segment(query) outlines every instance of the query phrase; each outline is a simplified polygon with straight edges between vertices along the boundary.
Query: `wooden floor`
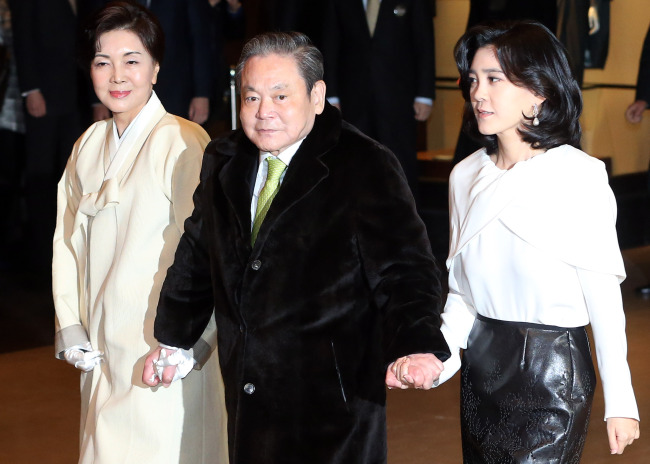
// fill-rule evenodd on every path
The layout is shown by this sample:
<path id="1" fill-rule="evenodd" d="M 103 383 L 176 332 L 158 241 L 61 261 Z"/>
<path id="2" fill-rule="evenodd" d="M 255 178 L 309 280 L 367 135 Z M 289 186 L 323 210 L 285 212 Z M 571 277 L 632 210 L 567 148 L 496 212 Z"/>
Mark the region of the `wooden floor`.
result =
<path id="1" fill-rule="evenodd" d="M 75 464 L 77 454 L 79 413 L 78 374 L 72 367 L 53 358 L 53 348 L 49 345 L 9 352 L 6 347 L 0 355 L 0 464 Z M 455 464 L 461 462 L 459 424 L 459 386 L 457 377 L 434 391 L 388 391 L 389 464 Z M 624 251 L 628 279 L 622 285 L 626 310 L 630 365 L 642 420 L 650 418 L 650 364 L 647 359 L 650 346 L 650 299 L 639 297 L 634 292 L 634 287 L 650 282 L 650 247 Z M 45 333 L 49 338 L 50 324 L 51 312 L 46 298 L 28 290 L 31 284 L 22 287 L 14 283 L 8 288 L 8 280 L 4 277 L 0 307 L 0 327 L 4 335 L 15 341 L 13 346 L 22 347 L 30 340 L 42 340 Z M 613 463 L 650 464 L 650 441 L 646 422 L 642 424 L 642 437 L 621 456 L 609 456 L 603 414 L 602 390 L 598 387 L 588 438 L 582 462 L 589 464 Z M 30 321 L 41 321 L 39 327 L 29 326 Z"/>

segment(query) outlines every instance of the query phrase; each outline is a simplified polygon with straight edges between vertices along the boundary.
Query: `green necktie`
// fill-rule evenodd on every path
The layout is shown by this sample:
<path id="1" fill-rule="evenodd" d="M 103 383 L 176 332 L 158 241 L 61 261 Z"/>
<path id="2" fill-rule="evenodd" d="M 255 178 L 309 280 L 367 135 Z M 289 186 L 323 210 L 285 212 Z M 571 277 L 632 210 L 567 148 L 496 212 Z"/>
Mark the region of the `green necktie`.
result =
<path id="1" fill-rule="evenodd" d="M 370 35 L 373 37 L 377 21 L 380 3 L 380 0 L 368 0 L 366 10 L 366 17 L 368 24 Z"/>
<path id="2" fill-rule="evenodd" d="M 258 199 L 256 213 L 251 234 L 251 244 L 254 245 L 261 225 L 278 190 L 279 190 L 280 178 L 287 166 L 281 160 L 274 156 L 266 158 L 268 168 L 267 179 L 261 192 Z"/>

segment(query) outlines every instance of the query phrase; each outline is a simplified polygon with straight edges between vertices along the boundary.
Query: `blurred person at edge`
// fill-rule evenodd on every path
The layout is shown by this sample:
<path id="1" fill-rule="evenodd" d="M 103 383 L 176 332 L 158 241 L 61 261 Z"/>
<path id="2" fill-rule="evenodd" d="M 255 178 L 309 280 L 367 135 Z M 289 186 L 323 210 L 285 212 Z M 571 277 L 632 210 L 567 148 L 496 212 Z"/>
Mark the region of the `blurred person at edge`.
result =
<path id="1" fill-rule="evenodd" d="M 12 21 L 13 41 L 20 92 L 24 99 L 26 136 L 25 143 L 24 180 L 25 222 L 23 229 L 24 251 L 25 255 L 21 261 L 39 279 L 46 278 L 49 287 L 52 252 L 51 239 L 55 224 L 56 198 L 56 185 L 75 141 L 84 130 L 81 122 L 80 85 L 82 78 L 76 57 L 77 34 L 77 19 L 75 3 L 68 0 L 9 0 Z"/>
<path id="2" fill-rule="evenodd" d="M 649 26 L 642 49 L 636 86 L 636 92 L 635 101 L 629 105 L 626 111 L 625 116 L 628 121 L 633 124 L 641 123 L 643 115 L 650 105 L 650 26 Z M 646 212 L 645 231 L 646 241 L 650 236 L 650 208 Z M 636 289 L 637 293 L 644 295 L 650 295 L 650 284 L 646 284 Z M 650 173 L 649 171 L 648 184 L 648 192 L 650 192 Z"/>
<path id="3" fill-rule="evenodd" d="M 11 15 L 7 0 L 0 0 L 0 64 L 0 146 L 2 150 L 0 157 L 0 194 L 4 200 L 5 210 L 0 221 L 0 267 L 11 268 L 14 264 L 16 244 L 20 234 L 20 198 L 22 173 L 25 154 L 25 118 L 22 99 L 19 88 L 13 45 Z"/>

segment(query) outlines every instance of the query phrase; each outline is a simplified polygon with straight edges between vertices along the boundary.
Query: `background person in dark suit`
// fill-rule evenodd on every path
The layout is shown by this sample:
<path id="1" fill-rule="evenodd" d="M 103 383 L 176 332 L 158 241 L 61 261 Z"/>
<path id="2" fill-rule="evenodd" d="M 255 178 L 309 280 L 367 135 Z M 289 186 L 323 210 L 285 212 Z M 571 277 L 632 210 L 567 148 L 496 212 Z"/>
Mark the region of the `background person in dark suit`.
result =
<path id="1" fill-rule="evenodd" d="M 209 98 L 212 94 L 216 69 L 209 39 L 210 31 L 211 12 L 207 0 L 137 0 L 152 10 L 160 21 L 165 35 L 165 55 L 163 59 L 165 64 L 161 69 L 155 91 L 168 112 L 187 118 L 199 124 L 203 124 L 207 120 L 209 112 Z"/>
<path id="2" fill-rule="evenodd" d="M 165 35 L 165 52 L 155 91 L 167 111 L 200 124 L 205 123 L 209 115 L 209 100 L 212 95 L 218 65 L 211 42 L 211 29 L 212 14 L 208 0 L 136 0 L 141 4 L 150 9 L 160 22 Z M 79 0 L 85 3 L 84 9 L 88 14 L 110 2 L 105 0 Z M 104 108 L 104 112 L 95 112 L 95 120 L 105 119 L 110 116 Z"/>
<path id="3" fill-rule="evenodd" d="M 642 50 L 640 61 L 636 87 L 636 96 L 635 100 L 627 109 L 625 115 L 628 121 L 632 123 L 638 123 L 642 120 L 644 111 L 650 106 L 650 26 L 645 38 Z"/>
<path id="4" fill-rule="evenodd" d="M 157 311 L 154 336 L 168 350 L 189 348 L 215 313 L 218 330 L 219 357 L 226 393 L 230 464 L 347 464 L 386 463 L 385 385 L 401 387 L 388 365 L 401 356 L 411 355 L 409 373 L 417 386 L 430 389 L 449 353 L 439 328 L 440 287 L 437 270 L 425 230 L 395 156 L 387 149 L 341 120 L 340 112 L 326 103 L 321 54 L 302 33 L 268 33 L 248 41 L 237 68 L 237 80 L 242 93 L 240 118 L 243 128 L 210 143 L 204 156 L 200 184 L 194 196 L 195 207 L 166 278 Z M 171 361 L 182 353 L 177 351 L 163 361 L 159 361 L 160 347 L 146 358 L 142 380 L 150 386 L 171 384 L 176 367 L 168 367 L 154 377 L 154 363 Z"/>
<path id="5" fill-rule="evenodd" d="M 56 208 L 56 185 L 74 143 L 82 131 L 78 93 L 81 73 L 76 60 L 76 39 L 77 21 L 75 13 L 75 3 L 68 0 L 10 0 L 15 54 L 20 90 L 25 99 L 26 115 L 25 201 L 27 211 L 26 238 L 31 256 L 27 261 L 30 267 L 49 275 L 52 254 L 51 243 L 54 231 Z"/>
<path id="6" fill-rule="evenodd" d="M 0 220 L 0 270 L 7 268 L 12 269 L 17 241 L 21 234 L 20 214 L 22 197 L 21 181 L 25 156 L 25 129 L 23 99 L 19 90 L 12 36 L 11 16 L 7 0 L 0 0 L 0 151 L 0 196 L 3 200 L 3 214 Z"/>
<path id="7" fill-rule="evenodd" d="M 640 123 L 643 117 L 643 113 L 650 107 L 650 27 L 649 27 L 643 46 L 641 55 L 637 80 L 635 101 L 627 108 L 625 115 L 627 120 L 631 123 Z M 646 239 L 650 234 L 650 211 L 647 211 L 645 222 L 645 230 Z M 637 292 L 643 295 L 650 296 L 650 284 L 637 288 Z M 649 170 L 648 187 L 650 193 L 650 172 Z"/>
<path id="8" fill-rule="evenodd" d="M 329 0 L 324 21 L 323 50 L 330 103 L 339 103 L 344 119 L 392 150 L 400 161 L 411 188 L 415 190 L 417 183 L 417 121 L 426 121 L 430 114 L 435 94 L 435 68 L 433 18 L 430 0 L 381 0 L 374 29 L 371 35 L 366 15 L 367 0 Z"/>

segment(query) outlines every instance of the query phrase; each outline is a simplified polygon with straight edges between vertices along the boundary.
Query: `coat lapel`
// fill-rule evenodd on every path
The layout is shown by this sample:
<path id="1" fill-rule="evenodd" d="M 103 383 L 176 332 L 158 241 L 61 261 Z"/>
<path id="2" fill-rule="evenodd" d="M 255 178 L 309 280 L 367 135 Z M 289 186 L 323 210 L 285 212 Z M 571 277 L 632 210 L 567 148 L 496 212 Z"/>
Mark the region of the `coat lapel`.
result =
<path id="1" fill-rule="evenodd" d="M 304 199 L 324 179 L 328 176 L 329 170 L 322 159 L 322 155 L 329 151 L 336 143 L 340 134 L 341 125 L 340 114 L 336 109 L 327 104 L 322 114 L 316 117 L 313 129 L 303 142 L 291 162 L 279 191 L 273 201 L 257 236 L 256 248 L 265 242 L 266 238 L 273 233 L 274 226 L 280 218 L 296 204 Z"/>
<path id="2" fill-rule="evenodd" d="M 234 153 L 233 157 L 219 173 L 219 182 L 236 218 L 239 229 L 238 239 L 250 249 L 251 225 L 251 217 L 250 212 L 253 188 L 257 172 L 259 156 L 259 151 L 246 137 L 241 131 L 224 140 L 222 144 L 216 150 L 222 153 Z"/>

